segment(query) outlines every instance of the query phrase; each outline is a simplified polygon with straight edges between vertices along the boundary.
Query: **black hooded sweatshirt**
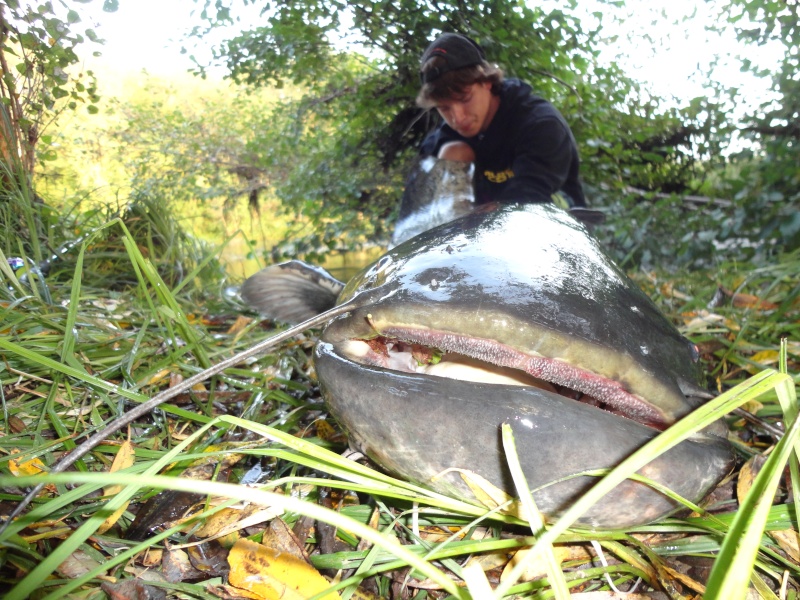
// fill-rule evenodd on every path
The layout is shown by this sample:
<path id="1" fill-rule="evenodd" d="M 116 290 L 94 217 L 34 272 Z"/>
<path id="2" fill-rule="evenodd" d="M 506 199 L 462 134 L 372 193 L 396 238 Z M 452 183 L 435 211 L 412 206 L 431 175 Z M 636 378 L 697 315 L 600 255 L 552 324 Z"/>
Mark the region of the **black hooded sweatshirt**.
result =
<path id="1" fill-rule="evenodd" d="M 436 156 L 443 144 L 453 141 L 465 141 L 475 152 L 475 198 L 477 205 L 492 201 L 513 202 L 550 202 L 554 193 L 563 192 L 569 205 L 584 207 L 586 203 L 579 175 L 579 159 L 576 142 L 565 119 L 551 103 L 533 94 L 529 85 L 517 79 L 505 79 L 501 85 L 499 108 L 486 131 L 471 138 L 464 138 L 444 122 L 423 141 L 420 154 Z"/>

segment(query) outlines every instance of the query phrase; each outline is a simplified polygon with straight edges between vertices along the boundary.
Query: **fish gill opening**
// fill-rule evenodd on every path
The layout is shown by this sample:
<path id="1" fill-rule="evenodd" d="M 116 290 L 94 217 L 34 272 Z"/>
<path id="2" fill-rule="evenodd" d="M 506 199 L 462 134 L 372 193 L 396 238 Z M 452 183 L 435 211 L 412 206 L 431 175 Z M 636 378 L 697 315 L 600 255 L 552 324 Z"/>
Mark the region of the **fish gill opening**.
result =
<path id="1" fill-rule="evenodd" d="M 438 343 L 433 344 L 384 335 L 368 339 L 351 339 L 340 345 L 339 350 L 346 358 L 367 366 L 375 366 L 399 372 L 420 374 L 492 385 L 513 385 L 544 390 L 635 421 L 650 428 L 664 430 L 669 424 L 653 406 L 623 388 L 622 384 L 556 359 L 528 355 L 509 348 L 495 341 L 448 334 L 432 335 L 426 333 L 426 337 L 438 337 Z"/>

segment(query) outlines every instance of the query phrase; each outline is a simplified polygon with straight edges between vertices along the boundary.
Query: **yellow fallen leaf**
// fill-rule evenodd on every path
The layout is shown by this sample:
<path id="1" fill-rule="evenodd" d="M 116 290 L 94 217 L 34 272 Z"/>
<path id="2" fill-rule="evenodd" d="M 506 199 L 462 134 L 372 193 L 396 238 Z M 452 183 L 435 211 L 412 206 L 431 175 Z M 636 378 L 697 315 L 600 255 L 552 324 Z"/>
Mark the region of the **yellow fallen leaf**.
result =
<path id="1" fill-rule="evenodd" d="M 763 350 L 752 355 L 750 359 L 754 364 L 748 364 L 746 367 L 747 371 L 753 374 L 756 374 L 764 368 L 771 366 L 776 366 L 779 360 L 779 350 L 768 349 L 767 350 Z"/>
<path id="2" fill-rule="evenodd" d="M 234 532 L 272 520 L 283 512 L 281 508 L 266 508 L 252 504 L 242 508 L 227 508 L 220 511 L 207 520 L 201 528 L 194 533 L 197 537 L 205 539 L 216 539 L 227 536 Z"/>
<path id="3" fill-rule="evenodd" d="M 315 422 L 316 432 L 318 437 L 323 440 L 327 441 L 331 441 L 337 436 L 337 432 L 332 425 L 323 419 L 320 419 Z"/>
<path id="4" fill-rule="evenodd" d="M 75 579 L 80 577 L 99 566 L 99 563 L 87 553 L 79 548 L 66 558 L 57 568 L 57 572 L 63 577 L 69 579 Z"/>
<path id="5" fill-rule="evenodd" d="M 12 474 L 17 477 L 22 476 L 38 475 L 46 470 L 44 463 L 38 458 L 34 458 L 26 461 L 20 461 L 13 459 L 9 459 L 9 468 Z M 13 449 L 12 453 L 16 454 L 21 452 L 19 449 Z"/>
<path id="6" fill-rule="evenodd" d="M 135 449 L 130 440 L 126 440 L 121 445 L 109 470 L 110 473 L 116 472 L 132 466 L 135 460 Z M 97 534 L 102 534 L 108 531 L 119 519 L 127 509 L 129 502 L 126 502 L 121 506 L 100 525 L 97 530 Z M 120 492 L 123 486 L 117 485 L 110 485 L 103 488 L 103 494 L 107 496 L 115 495 Z"/>
<path id="7" fill-rule="evenodd" d="M 705 595 L 706 589 L 704 585 L 685 574 L 665 565 L 662 565 L 663 571 L 671 578 L 678 581 L 688 587 L 695 592 Z"/>
<path id="8" fill-rule="evenodd" d="M 256 594 L 265 600 L 304 600 L 329 588 L 331 584 L 312 566 L 301 560 L 284 552 L 278 551 L 243 538 L 233 546 L 228 557 L 230 568 L 229 583 L 252 594 Z M 321 597 L 325 600 L 333 600 L 341 597 L 335 592 L 331 592 Z"/>
<path id="9" fill-rule="evenodd" d="M 262 544 L 278 552 L 284 552 L 302 561 L 307 562 L 309 558 L 304 543 L 300 541 L 296 535 L 283 519 L 279 518 L 274 518 L 268 525 L 262 536 Z"/>
<path id="10" fill-rule="evenodd" d="M 171 369 L 162 369 L 153 375 L 143 383 L 146 385 L 153 385 L 161 383 L 171 375 Z"/>
<path id="11" fill-rule="evenodd" d="M 737 499 L 741 505 L 744 499 L 751 489 L 755 479 L 766 461 L 766 457 L 761 455 L 754 455 L 743 465 L 738 474 L 737 487 Z"/>
<path id="12" fill-rule="evenodd" d="M 115 457 L 109 470 L 109 473 L 117 472 L 133 465 L 135 460 L 135 449 L 133 444 L 128 440 L 122 443 Z M 117 494 L 123 487 L 119 485 L 111 485 L 103 488 L 103 495 L 108 496 Z"/>

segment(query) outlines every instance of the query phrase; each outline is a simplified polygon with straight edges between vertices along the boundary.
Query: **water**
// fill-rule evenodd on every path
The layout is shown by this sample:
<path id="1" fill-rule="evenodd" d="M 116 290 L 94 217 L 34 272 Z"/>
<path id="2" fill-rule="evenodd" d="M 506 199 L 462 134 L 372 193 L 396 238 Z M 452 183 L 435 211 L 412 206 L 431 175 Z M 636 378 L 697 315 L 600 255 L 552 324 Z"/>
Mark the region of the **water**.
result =
<path id="1" fill-rule="evenodd" d="M 387 250 L 383 247 L 375 246 L 359 251 L 330 253 L 320 266 L 342 281 L 346 281 L 363 268 L 376 260 Z M 269 265 L 261 258 L 247 256 L 253 252 L 242 237 L 237 237 L 230 241 L 222 251 L 220 258 L 227 271 L 235 280 L 243 280 Z M 256 253 L 260 254 L 261 250 L 256 249 Z"/>

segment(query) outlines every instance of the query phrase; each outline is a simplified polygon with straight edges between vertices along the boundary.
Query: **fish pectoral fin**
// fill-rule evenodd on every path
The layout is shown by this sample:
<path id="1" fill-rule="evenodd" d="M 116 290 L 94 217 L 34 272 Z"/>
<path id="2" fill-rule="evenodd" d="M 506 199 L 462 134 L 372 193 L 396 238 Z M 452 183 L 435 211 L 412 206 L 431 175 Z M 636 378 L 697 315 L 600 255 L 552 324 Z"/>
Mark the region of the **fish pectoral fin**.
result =
<path id="1" fill-rule="evenodd" d="M 248 278 L 240 287 L 240 295 L 248 306 L 271 319 L 292 324 L 296 324 L 316 316 L 335 306 L 339 294 L 345 285 L 322 269 L 297 260 L 293 260 L 283 263 L 269 266 Z"/>

